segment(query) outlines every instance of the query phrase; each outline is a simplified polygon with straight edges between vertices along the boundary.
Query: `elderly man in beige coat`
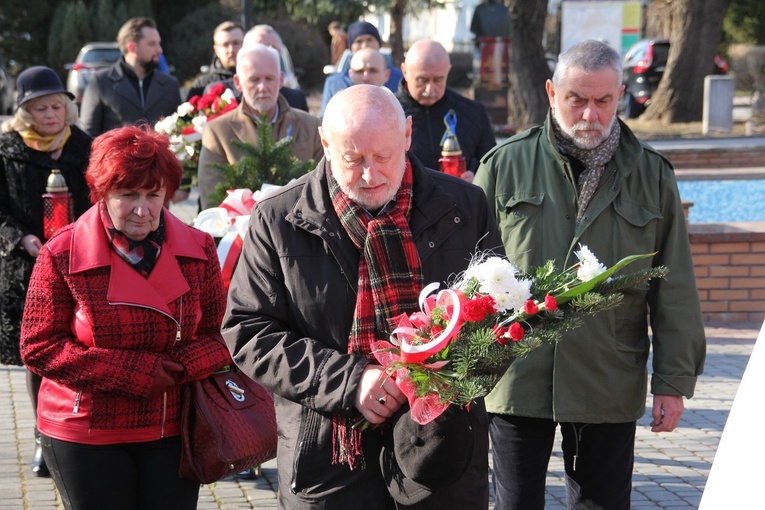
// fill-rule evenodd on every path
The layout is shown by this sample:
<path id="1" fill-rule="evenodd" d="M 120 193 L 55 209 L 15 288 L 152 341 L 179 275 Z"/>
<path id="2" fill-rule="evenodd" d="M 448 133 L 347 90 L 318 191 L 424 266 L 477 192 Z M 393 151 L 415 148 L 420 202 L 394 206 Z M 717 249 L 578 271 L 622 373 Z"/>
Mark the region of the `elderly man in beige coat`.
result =
<path id="1" fill-rule="evenodd" d="M 293 140 L 293 152 L 298 159 L 319 161 L 324 154 L 318 131 L 320 120 L 302 111 L 290 108 L 286 100 L 278 92 L 283 83 L 283 74 L 280 68 L 278 53 L 272 48 L 261 44 L 255 44 L 241 50 L 237 56 L 237 68 L 234 83 L 237 89 L 242 92 L 242 101 L 238 108 L 207 123 L 204 130 L 198 171 L 199 193 L 202 209 L 219 205 L 209 202 L 209 198 L 222 178 L 214 165 L 234 164 L 243 155 L 234 145 L 233 140 L 257 144 L 257 126 L 263 114 L 269 120 L 275 139 L 279 140 L 290 136 Z"/>

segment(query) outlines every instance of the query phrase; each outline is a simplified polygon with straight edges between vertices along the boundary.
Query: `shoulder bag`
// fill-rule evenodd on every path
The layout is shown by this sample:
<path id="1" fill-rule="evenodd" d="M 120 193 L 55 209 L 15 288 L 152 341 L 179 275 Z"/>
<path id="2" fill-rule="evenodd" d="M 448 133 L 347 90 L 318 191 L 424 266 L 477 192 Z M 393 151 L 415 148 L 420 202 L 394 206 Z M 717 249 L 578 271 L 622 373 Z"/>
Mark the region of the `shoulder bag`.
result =
<path id="1" fill-rule="evenodd" d="M 210 483 L 253 467 L 276 456 L 277 434 L 274 404 L 270 392 L 235 369 L 217 372 L 206 379 L 187 384 L 183 396 L 182 433 L 182 451 L 179 472 L 182 477 L 202 483 Z"/>

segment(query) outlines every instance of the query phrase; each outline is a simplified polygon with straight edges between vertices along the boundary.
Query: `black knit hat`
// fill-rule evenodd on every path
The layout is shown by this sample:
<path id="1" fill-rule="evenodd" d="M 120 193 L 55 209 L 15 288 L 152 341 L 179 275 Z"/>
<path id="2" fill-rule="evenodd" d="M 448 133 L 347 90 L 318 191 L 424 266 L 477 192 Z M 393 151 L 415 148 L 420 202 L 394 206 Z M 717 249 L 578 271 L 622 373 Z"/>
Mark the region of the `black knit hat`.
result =
<path id="1" fill-rule="evenodd" d="M 370 23 L 365 21 L 356 21 L 349 26 L 347 34 L 348 38 L 348 46 L 352 45 L 354 40 L 361 35 L 370 35 L 374 37 L 382 47 L 382 41 L 379 33 L 376 27 Z"/>
<path id="2" fill-rule="evenodd" d="M 420 502 L 436 490 L 446 487 L 456 482 L 467 470 L 473 457 L 475 445 L 475 434 L 480 432 L 480 426 L 476 418 L 470 412 L 451 404 L 447 410 L 427 425 L 420 425 L 413 420 L 409 411 L 400 410 L 393 418 L 392 430 L 387 431 L 380 457 L 380 465 L 384 480 L 392 497 L 399 503 L 410 505 Z"/>
<path id="3" fill-rule="evenodd" d="M 50 68 L 43 66 L 34 66 L 25 70 L 18 75 L 16 83 L 17 93 L 17 108 L 29 100 L 39 97 L 52 94 L 61 93 L 66 94 L 71 100 L 75 97 L 65 89 L 57 74 Z"/>

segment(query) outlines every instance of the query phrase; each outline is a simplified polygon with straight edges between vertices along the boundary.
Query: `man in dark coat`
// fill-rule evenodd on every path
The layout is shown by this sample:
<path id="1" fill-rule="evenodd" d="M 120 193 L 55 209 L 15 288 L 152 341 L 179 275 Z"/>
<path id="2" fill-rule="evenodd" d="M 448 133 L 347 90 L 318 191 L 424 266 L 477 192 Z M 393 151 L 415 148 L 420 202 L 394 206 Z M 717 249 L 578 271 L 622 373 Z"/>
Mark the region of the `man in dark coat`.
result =
<path id="1" fill-rule="evenodd" d="M 395 508 L 378 461 L 387 427 L 352 428 L 352 423 L 362 417 L 374 426 L 386 423 L 407 400 L 394 381 L 370 354 L 372 339 L 388 339 L 390 318 L 417 310 L 417 299 L 423 283 L 442 282 L 465 270 L 474 252 L 502 247 L 486 198 L 476 187 L 454 177 L 425 168 L 406 154 L 411 142 L 411 125 L 393 94 L 385 88 L 361 83 L 337 93 L 328 104 L 321 132 L 325 156 L 314 171 L 259 201 L 253 210 L 239 263 L 232 280 L 222 331 L 238 367 L 274 393 L 280 441 L 278 446 L 279 508 L 300 509 L 323 508 L 382 510 Z M 480 423 L 472 429 L 474 444 L 470 464 L 456 482 L 431 494 L 411 508 L 424 509 L 438 508 L 483 509 L 488 508 L 488 440 L 483 402 L 478 400 L 468 413 Z"/>
<path id="2" fill-rule="evenodd" d="M 397 94 L 406 114 L 412 117 L 413 122 L 412 145 L 410 151 L 427 167 L 438 169 L 438 161 L 441 156 L 441 145 L 448 124 L 452 124 L 469 172 L 475 171 L 482 156 L 495 146 L 496 142 L 491 125 L 483 105 L 467 98 L 447 88 L 447 79 L 451 66 L 448 53 L 440 43 L 430 40 L 421 40 L 412 45 L 401 67 L 404 75 Z M 470 179 L 471 173 L 463 177 Z M 454 116 L 449 115 L 453 110 Z"/>
<path id="3" fill-rule="evenodd" d="M 186 98 L 187 102 L 193 96 L 203 94 L 207 86 L 233 78 L 236 70 L 236 56 L 243 45 L 244 31 L 242 26 L 229 20 L 218 25 L 213 31 L 213 46 L 214 56 L 208 72 L 197 77 L 190 87 Z"/>
<path id="4" fill-rule="evenodd" d="M 179 82 L 173 77 L 157 71 L 162 50 L 160 36 L 153 19 L 139 17 L 128 20 L 120 29 L 117 40 L 124 57 L 108 68 L 98 72 L 91 78 L 84 93 L 80 113 L 82 124 L 87 133 L 95 137 L 112 128 L 145 122 L 152 126 L 161 118 L 173 114 L 181 102 Z"/>

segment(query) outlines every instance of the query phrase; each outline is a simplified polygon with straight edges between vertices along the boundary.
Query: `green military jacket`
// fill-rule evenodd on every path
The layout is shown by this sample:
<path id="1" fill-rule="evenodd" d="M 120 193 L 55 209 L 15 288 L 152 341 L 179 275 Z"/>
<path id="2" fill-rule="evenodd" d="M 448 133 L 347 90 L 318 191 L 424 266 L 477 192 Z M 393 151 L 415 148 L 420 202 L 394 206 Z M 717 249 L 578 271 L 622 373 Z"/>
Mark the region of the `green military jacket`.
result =
<path id="1" fill-rule="evenodd" d="M 664 265 L 670 268 L 668 278 L 628 291 L 621 306 L 586 319 L 585 325 L 567 334 L 557 345 L 541 347 L 515 362 L 486 400 L 488 412 L 551 419 L 558 421 L 592 423 L 637 421 L 645 412 L 649 350 L 653 349 L 651 393 L 691 397 L 705 360 L 705 338 L 690 249 L 679 193 L 671 164 L 651 148 L 641 143 L 622 122 L 620 146 L 604 171 L 601 183 L 578 226 L 576 220 L 578 197 L 569 160 L 557 150 L 549 115 L 545 124 L 515 136 L 483 156 L 474 183 L 483 188 L 493 207 L 508 258 L 524 270 L 554 260 L 559 271 L 574 264 L 579 244 L 588 246 L 603 264 L 610 266 L 628 255 L 658 252 L 654 257 L 634 262 L 622 271 L 631 272 L 642 267 Z M 647 335 L 650 321 L 652 339 Z"/>

